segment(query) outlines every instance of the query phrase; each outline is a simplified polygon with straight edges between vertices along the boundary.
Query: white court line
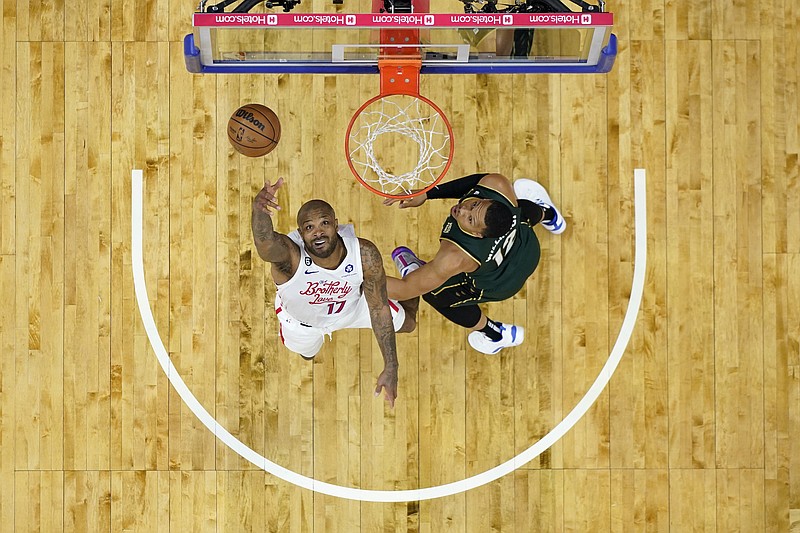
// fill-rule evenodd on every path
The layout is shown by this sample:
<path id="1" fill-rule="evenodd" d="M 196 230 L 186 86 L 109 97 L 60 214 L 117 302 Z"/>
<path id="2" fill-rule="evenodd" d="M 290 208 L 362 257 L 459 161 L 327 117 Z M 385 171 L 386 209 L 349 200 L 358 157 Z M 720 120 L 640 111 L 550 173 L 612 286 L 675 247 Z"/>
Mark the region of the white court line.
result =
<path id="1" fill-rule="evenodd" d="M 634 173 L 635 208 L 635 264 L 630 298 L 617 340 L 604 366 L 596 379 L 584 396 L 565 418 L 540 440 L 515 457 L 491 469 L 456 482 L 420 489 L 391 491 L 359 489 L 322 482 L 296 473 L 265 458 L 240 441 L 217 422 L 192 394 L 173 365 L 159 335 L 150 307 L 145 284 L 142 249 L 142 200 L 143 178 L 141 170 L 132 170 L 132 265 L 136 298 L 146 333 L 155 353 L 171 384 L 195 416 L 226 445 L 251 463 L 285 481 L 310 490 L 341 498 L 374 502 L 400 502 L 426 500 L 457 494 L 486 484 L 510 473 L 531 461 L 550 447 L 575 425 L 601 394 L 621 360 L 634 328 L 643 293 L 646 267 L 646 202 L 645 169 L 636 169 Z"/>

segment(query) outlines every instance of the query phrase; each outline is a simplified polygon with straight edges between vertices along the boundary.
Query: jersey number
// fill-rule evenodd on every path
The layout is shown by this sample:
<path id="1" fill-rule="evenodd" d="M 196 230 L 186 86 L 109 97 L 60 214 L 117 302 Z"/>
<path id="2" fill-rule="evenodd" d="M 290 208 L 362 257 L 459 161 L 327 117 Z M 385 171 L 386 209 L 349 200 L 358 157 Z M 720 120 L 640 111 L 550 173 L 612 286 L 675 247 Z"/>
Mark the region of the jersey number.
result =
<path id="1" fill-rule="evenodd" d="M 490 259 L 492 259 L 500 266 L 505 257 L 508 253 L 512 246 L 513 246 L 517 230 L 515 229 L 509 233 L 502 244 L 495 253 Z"/>
<path id="2" fill-rule="evenodd" d="M 328 313 L 329 315 L 333 314 L 337 314 L 341 312 L 346 302 L 344 301 L 340 301 L 336 302 L 332 302 L 328 303 Z"/>

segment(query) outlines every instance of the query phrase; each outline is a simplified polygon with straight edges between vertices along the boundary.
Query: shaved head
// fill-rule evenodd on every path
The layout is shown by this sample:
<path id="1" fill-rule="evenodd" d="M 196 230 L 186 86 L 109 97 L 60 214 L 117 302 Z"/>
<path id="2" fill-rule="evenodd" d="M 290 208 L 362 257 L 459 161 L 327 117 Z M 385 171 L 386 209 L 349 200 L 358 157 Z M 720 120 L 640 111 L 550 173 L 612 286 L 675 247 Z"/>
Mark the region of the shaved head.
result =
<path id="1" fill-rule="evenodd" d="M 331 205 L 324 201 L 317 199 L 313 199 L 303 204 L 300 208 L 297 215 L 297 222 L 298 226 L 302 227 L 304 221 L 314 212 L 320 212 L 320 214 L 328 214 L 332 219 L 336 219 L 334 210 Z"/>

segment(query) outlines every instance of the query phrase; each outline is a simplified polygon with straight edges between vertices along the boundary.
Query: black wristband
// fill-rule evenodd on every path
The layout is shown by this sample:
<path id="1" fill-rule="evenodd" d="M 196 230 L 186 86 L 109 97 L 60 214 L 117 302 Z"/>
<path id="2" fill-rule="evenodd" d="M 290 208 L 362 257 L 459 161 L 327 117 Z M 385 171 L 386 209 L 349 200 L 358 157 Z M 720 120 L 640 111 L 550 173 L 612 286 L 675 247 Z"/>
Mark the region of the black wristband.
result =
<path id="1" fill-rule="evenodd" d="M 439 199 L 448 198 L 459 199 L 477 185 L 482 178 L 488 175 L 488 173 L 479 173 L 470 175 L 438 185 L 426 192 L 427 199 Z"/>

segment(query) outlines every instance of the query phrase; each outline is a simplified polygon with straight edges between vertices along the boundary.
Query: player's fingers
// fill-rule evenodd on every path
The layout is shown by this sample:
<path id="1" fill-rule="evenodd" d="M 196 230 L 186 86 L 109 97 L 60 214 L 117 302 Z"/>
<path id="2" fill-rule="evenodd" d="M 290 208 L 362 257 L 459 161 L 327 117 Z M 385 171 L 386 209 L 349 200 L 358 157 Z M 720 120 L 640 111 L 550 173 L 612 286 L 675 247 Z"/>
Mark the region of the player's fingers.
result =
<path id="1" fill-rule="evenodd" d="M 255 202 L 261 204 L 266 205 L 269 201 L 273 201 L 275 198 L 269 190 L 263 189 L 255 196 Z"/>
<path id="2" fill-rule="evenodd" d="M 272 201 L 266 196 L 259 195 L 256 199 L 254 203 L 260 209 L 265 211 L 269 211 L 270 209 L 274 209 L 278 207 L 276 203 Z"/>
<path id="3" fill-rule="evenodd" d="M 280 210 L 281 208 L 277 201 L 277 200 L 274 196 L 266 199 L 265 204 L 268 207 L 273 208 L 277 210 Z"/>
<path id="4" fill-rule="evenodd" d="M 374 392 L 374 396 L 376 397 L 380 396 L 380 394 L 383 388 L 383 386 L 382 384 L 378 384 Z"/>
<path id="5" fill-rule="evenodd" d="M 270 207 L 270 203 L 271 203 L 267 198 L 266 196 L 260 196 L 256 198 L 256 205 L 263 210 L 265 210 Z"/>
<path id="6" fill-rule="evenodd" d="M 281 209 L 276 196 L 272 195 L 268 195 L 270 196 L 265 196 L 265 204 L 270 206 L 271 207 L 279 210 Z"/>
<path id="7" fill-rule="evenodd" d="M 284 181 L 282 177 L 281 177 L 273 183 L 269 180 L 266 180 L 263 188 L 262 189 L 263 191 L 267 191 L 274 194 L 283 184 Z"/>
<path id="8" fill-rule="evenodd" d="M 271 190 L 266 187 L 259 192 L 256 197 L 257 201 L 265 203 L 270 203 L 276 205 L 278 205 L 277 197 L 274 190 Z"/>
<path id="9" fill-rule="evenodd" d="M 277 183 L 264 188 L 266 193 L 274 198 L 277 196 L 277 192 L 279 188 L 279 187 Z"/>
<path id="10" fill-rule="evenodd" d="M 386 198 L 383 202 L 384 205 L 390 206 L 397 202 L 398 200 L 394 198 Z"/>

